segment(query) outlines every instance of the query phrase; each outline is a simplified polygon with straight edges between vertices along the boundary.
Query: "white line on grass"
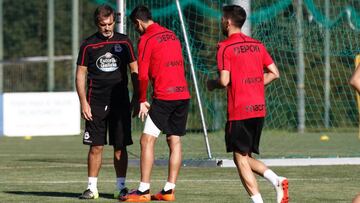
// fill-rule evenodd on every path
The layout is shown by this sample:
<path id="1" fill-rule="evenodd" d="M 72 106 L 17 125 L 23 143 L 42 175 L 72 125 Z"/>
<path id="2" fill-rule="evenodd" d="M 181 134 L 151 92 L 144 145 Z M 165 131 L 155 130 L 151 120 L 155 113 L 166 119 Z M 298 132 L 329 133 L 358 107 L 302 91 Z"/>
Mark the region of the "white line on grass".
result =
<path id="1" fill-rule="evenodd" d="M 317 166 L 336 165 L 360 165 L 360 158 L 358 157 L 345 157 L 339 158 L 335 157 L 337 158 L 294 158 L 272 159 L 259 159 L 262 161 L 268 166 Z M 221 166 L 224 167 L 236 167 L 233 161 L 234 160 L 226 159 L 221 159 Z M 220 158 L 219 160 L 216 161 L 220 161 Z"/>
<path id="2" fill-rule="evenodd" d="M 62 184 L 81 183 L 87 183 L 87 180 L 64 180 L 62 181 L 0 181 L 0 184 Z M 323 177 L 325 178 L 289 178 L 289 182 L 297 181 L 295 182 L 300 181 L 300 182 L 305 181 L 326 182 L 343 181 L 356 181 L 360 180 L 360 178 L 330 178 Z M 197 183 L 218 182 L 238 182 L 241 180 L 235 179 L 201 179 L 203 180 L 199 179 L 198 180 L 194 179 L 180 179 L 176 181 L 179 182 L 190 182 Z M 99 182 L 106 183 L 115 183 L 115 180 L 99 180 Z M 126 181 L 129 183 L 135 183 L 140 181 L 138 180 L 130 179 Z M 166 180 L 164 179 L 157 179 L 153 180 L 150 181 L 154 182 L 163 182 Z M 267 182 L 266 180 L 262 179 L 258 179 L 258 181 L 263 182 Z"/>
<path id="3" fill-rule="evenodd" d="M 360 165 L 360 157 L 345 157 L 343 158 L 295 158 L 273 159 L 259 159 L 262 161 L 268 166 L 313 166 L 320 165 L 324 166 L 329 165 Z M 71 168 L 86 167 L 86 164 L 68 163 L 51 163 L 54 165 L 28 166 L 0 166 L 0 170 L 11 169 L 9 170 L 16 169 L 31 169 L 36 168 L 34 169 L 47 168 L 57 168 L 66 167 Z M 219 159 L 213 160 L 215 164 L 221 161 L 221 167 L 235 167 L 233 160 L 227 159 Z M 103 167 L 113 167 L 112 163 L 107 164 L 103 164 Z M 135 160 L 134 164 L 135 163 L 139 164 L 139 160 Z"/>

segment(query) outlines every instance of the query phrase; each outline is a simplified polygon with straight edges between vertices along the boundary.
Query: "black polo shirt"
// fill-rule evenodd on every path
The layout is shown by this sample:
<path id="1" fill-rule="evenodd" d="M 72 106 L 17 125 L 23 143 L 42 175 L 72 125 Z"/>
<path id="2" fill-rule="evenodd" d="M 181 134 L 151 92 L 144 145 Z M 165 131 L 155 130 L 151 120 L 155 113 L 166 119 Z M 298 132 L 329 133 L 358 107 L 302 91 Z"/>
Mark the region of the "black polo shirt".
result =
<path id="1" fill-rule="evenodd" d="M 81 45 L 77 61 L 77 65 L 86 66 L 88 70 L 87 79 L 88 88 L 87 93 L 87 99 L 90 104 L 107 105 L 114 100 L 128 98 L 128 91 L 127 87 L 128 83 L 127 68 L 128 64 L 134 62 L 136 59 L 132 43 L 126 35 L 114 32 L 113 38 L 108 39 L 99 33 L 96 33 L 86 39 Z"/>

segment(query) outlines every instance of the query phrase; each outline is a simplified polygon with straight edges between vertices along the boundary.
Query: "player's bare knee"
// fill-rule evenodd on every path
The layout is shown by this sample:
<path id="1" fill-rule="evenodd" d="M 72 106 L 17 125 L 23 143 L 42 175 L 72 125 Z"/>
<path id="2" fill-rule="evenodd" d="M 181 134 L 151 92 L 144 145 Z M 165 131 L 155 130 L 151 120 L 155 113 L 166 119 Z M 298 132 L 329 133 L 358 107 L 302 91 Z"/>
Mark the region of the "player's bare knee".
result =
<path id="1" fill-rule="evenodd" d="M 181 141 L 180 136 L 172 135 L 171 136 L 167 136 L 167 138 L 166 139 L 169 146 L 170 147 L 180 147 L 181 145 Z"/>
<path id="2" fill-rule="evenodd" d="M 101 154 L 103 150 L 103 146 L 91 146 L 90 149 L 89 153 L 90 151 L 90 153 L 95 155 L 100 154 Z"/>
<path id="3" fill-rule="evenodd" d="M 149 146 L 154 145 L 155 141 L 156 141 L 156 137 L 150 135 L 144 134 L 141 137 L 140 141 L 140 145 L 143 146 Z"/>
<path id="4" fill-rule="evenodd" d="M 235 152 L 233 157 L 235 164 L 236 162 L 238 166 L 239 164 L 239 167 L 249 166 L 249 157 L 247 153 L 239 152 Z"/>

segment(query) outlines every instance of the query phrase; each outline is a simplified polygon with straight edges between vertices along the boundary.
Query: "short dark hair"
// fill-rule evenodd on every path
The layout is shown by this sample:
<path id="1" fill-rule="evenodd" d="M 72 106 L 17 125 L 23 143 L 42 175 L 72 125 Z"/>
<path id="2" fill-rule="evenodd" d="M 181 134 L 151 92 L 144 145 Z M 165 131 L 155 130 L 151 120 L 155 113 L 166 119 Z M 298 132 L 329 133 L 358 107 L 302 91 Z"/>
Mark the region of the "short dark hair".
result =
<path id="1" fill-rule="evenodd" d="M 95 12 L 94 13 L 94 21 L 95 25 L 98 25 L 99 21 L 100 23 L 101 18 L 106 18 L 110 16 L 114 16 L 113 17 L 115 21 L 115 13 L 112 7 L 108 5 L 104 4 L 96 8 Z"/>
<path id="2" fill-rule="evenodd" d="M 150 20 L 152 20 L 152 16 L 151 12 L 146 6 L 140 5 L 133 9 L 133 10 L 130 15 L 130 20 L 131 18 L 132 22 L 136 22 L 137 19 L 142 21 L 147 22 Z"/>
<path id="3" fill-rule="evenodd" d="M 223 7 L 223 14 L 224 18 L 229 19 L 231 19 L 234 25 L 239 28 L 243 28 L 242 27 L 245 21 L 247 16 L 245 10 L 241 6 L 235 5 L 227 5 Z"/>

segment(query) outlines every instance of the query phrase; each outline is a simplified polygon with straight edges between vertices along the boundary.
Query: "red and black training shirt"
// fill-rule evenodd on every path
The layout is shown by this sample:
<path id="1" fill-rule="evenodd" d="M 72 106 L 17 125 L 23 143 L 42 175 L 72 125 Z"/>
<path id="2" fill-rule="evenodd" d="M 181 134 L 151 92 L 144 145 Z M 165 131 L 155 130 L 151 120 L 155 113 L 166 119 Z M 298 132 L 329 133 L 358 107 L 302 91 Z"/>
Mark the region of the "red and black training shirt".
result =
<path id="1" fill-rule="evenodd" d="M 163 27 L 156 23 L 149 26 L 140 38 L 138 46 L 139 79 L 140 92 L 140 102 L 146 101 L 146 94 L 149 80 L 151 80 L 153 87 L 153 98 L 164 100 L 178 100 L 189 99 L 190 95 L 185 77 L 184 64 L 182 53 L 181 44 L 174 32 Z"/>
<path id="2" fill-rule="evenodd" d="M 264 68 L 272 64 L 273 60 L 262 43 L 241 33 L 231 34 L 231 36 L 218 44 L 217 60 L 218 66 L 218 70 L 221 71 L 225 70 L 230 72 L 230 82 L 227 89 L 228 103 L 227 112 L 228 110 L 228 119 L 229 121 L 246 119 L 260 117 L 265 117 L 266 111 L 264 85 Z"/>
<path id="3" fill-rule="evenodd" d="M 126 35 L 114 32 L 113 38 L 112 36 L 109 40 L 99 33 L 96 33 L 86 39 L 81 45 L 77 61 L 77 65 L 86 66 L 88 70 L 87 78 L 88 88 L 87 96 L 88 102 L 92 104 L 105 105 L 116 99 L 128 98 L 128 89 L 127 87 L 128 83 L 127 68 L 128 64 L 136 61 L 136 59 L 132 43 Z"/>

